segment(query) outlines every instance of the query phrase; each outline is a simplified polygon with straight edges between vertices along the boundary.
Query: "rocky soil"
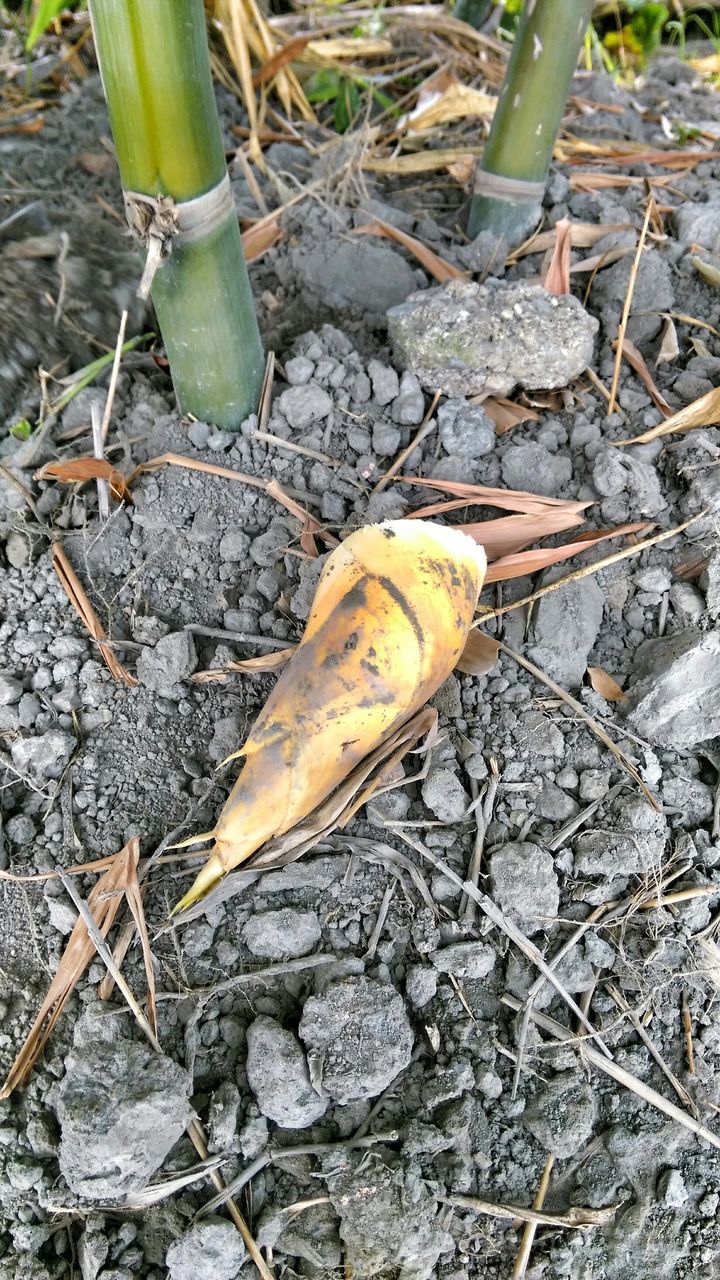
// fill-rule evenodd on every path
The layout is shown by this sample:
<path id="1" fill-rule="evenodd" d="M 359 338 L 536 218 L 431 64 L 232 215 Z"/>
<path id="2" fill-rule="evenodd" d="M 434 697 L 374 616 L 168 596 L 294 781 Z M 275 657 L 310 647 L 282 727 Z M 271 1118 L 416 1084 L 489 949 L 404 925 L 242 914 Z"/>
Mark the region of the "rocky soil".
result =
<path id="1" fill-rule="evenodd" d="M 580 715 L 505 653 L 487 676 L 453 675 L 434 698 L 443 732 L 428 761 L 406 758 L 407 785 L 378 796 L 341 832 L 287 868 L 245 874 L 233 896 L 179 928 L 166 922 L 196 863 L 156 861 L 145 902 L 155 961 L 161 1053 L 149 1048 L 120 995 L 99 999 L 104 968 L 95 961 L 73 996 L 26 1088 L 0 1104 L 0 1275 L 3 1280 L 248 1280 L 258 1272 L 215 1194 L 184 1129 L 198 1115 L 225 1180 L 246 1176 L 236 1198 L 275 1276 L 480 1280 L 510 1276 L 521 1236 L 500 1205 L 530 1207 L 550 1154 L 555 1160 L 544 1207 L 550 1215 L 607 1210 L 598 1226 L 539 1226 L 527 1272 L 534 1280 L 676 1280 L 720 1274 L 720 955 L 714 939 L 720 904 L 720 633 L 720 432 L 714 426 L 620 450 L 615 443 L 660 422 L 660 412 L 627 364 L 613 415 L 585 364 L 608 386 L 633 253 L 573 279 L 573 301 L 539 294 L 540 254 L 505 267 L 496 247 L 457 236 L 461 190 L 449 185 L 374 185 L 351 206 L 309 197 L 283 215 L 284 238 L 250 269 L 263 333 L 279 360 L 273 405 L 261 438 L 252 418 L 235 437 L 177 416 L 166 371 L 147 356 L 128 357 L 119 379 L 108 455 L 124 469 L 169 451 L 280 483 L 332 532 L 417 510 L 433 492 L 399 481 L 373 493 L 376 482 L 419 430 L 437 383 L 451 371 L 433 428 L 404 462 L 404 475 L 513 487 L 588 502 L 591 528 L 645 519 L 662 531 L 699 516 L 683 533 L 496 619 L 496 635 L 577 698 L 631 761 L 659 805 L 654 808 Z M 216 768 L 240 743 L 273 683 L 270 674 L 194 683 L 194 673 L 281 648 L 301 636 L 322 561 L 304 556 L 298 520 L 259 488 L 169 465 L 134 482 L 131 502 L 99 523 L 95 490 L 32 480 L 39 463 L 89 451 L 90 404 L 107 396 L 104 380 L 80 393 L 39 438 L 0 444 L 0 533 L 4 558 L 0 631 L 1 869 L 33 874 L 111 854 L 136 834 L 144 852 L 212 826 L 237 767 Z M 94 75 L 60 95 L 38 134 L 0 137 L 1 421 L 37 416 L 38 368 L 97 355 L 89 336 L 113 344 L 119 310 L 132 298 L 138 262 L 100 198 L 118 208 L 116 172 L 76 157 L 100 154 L 107 127 L 98 80 Z M 655 228 L 641 259 L 628 332 L 673 410 L 712 390 L 720 375 L 720 293 L 693 261 L 714 265 L 720 245 L 720 168 L 712 157 L 656 190 L 664 231 Z M 77 913 L 60 882 L 0 880 L 0 1075 L 11 1066 L 55 971 Z M 597 105 L 572 127 L 577 136 L 667 145 L 665 122 L 719 136 L 720 98 L 679 61 L 661 58 L 631 95 L 602 77 L 583 77 L 578 92 Z M 641 180 L 585 193 L 561 165 L 550 180 L 545 215 L 617 228 L 574 259 L 636 244 L 646 197 Z M 484 825 L 480 888 L 549 962 L 560 955 L 556 975 L 612 1054 L 612 1076 L 566 1003 L 523 951 L 436 864 L 464 877 Z M 63 593 L 51 562 L 51 543 L 60 540 L 135 686 L 115 682 Z M 438 287 L 403 249 L 352 231 L 377 213 L 471 274 L 471 283 Z M 497 395 L 528 387 L 539 416 L 501 435 L 472 396 L 490 381 Z M 319 166 L 302 148 L 274 142 L 267 153 L 274 171 L 312 180 Z M 485 591 L 483 603 L 505 605 L 569 571 L 562 567 Z M 471 313 L 475 373 L 464 381 L 449 340 Z M 586 682 L 588 664 L 612 673 L 627 696 L 610 704 Z M 563 1025 L 572 1047 L 518 1012 L 532 988 L 536 1013 Z M 139 997 L 145 992 L 141 953 L 133 946 L 123 969 Z M 243 176 L 233 176 L 239 214 L 258 214 Z M 680 353 L 656 364 L 672 312 Z M 702 1137 L 658 1105 L 656 1094 L 708 1130 Z M 218 90 L 224 125 L 243 120 L 237 102 Z M 637 164 L 621 171 L 637 180 L 654 172 Z M 448 518 L 482 519 L 476 506 Z M 66 304 L 53 323 L 61 281 Z"/>

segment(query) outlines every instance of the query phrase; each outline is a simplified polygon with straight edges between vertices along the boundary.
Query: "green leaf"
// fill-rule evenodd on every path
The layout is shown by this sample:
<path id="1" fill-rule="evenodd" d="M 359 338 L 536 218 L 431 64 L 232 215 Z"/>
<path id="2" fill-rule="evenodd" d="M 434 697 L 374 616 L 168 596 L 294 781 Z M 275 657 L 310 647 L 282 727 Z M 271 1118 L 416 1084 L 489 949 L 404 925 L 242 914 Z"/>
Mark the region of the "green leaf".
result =
<path id="1" fill-rule="evenodd" d="M 39 4 L 32 22 L 26 40 L 26 50 L 30 51 L 40 37 L 56 17 L 65 9 L 69 8 L 69 0 L 40 0 Z"/>
<path id="2" fill-rule="evenodd" d="M 305 87 L 305 93 L 309 102 L 315 102 L 319 103 L 333 101 L 337 98 L 341 88 L 341 76 L 333 69 L 323 69 L 311 76 Z"/>
<path id="3" fill-rule="evenodd" d="M 27 441 L 32 433 L 33 429 L 32 425 L 27 419 L 23 418 L 11 426 L 9 430 L 10 435 L 16 439 L 22 441 Z"/>

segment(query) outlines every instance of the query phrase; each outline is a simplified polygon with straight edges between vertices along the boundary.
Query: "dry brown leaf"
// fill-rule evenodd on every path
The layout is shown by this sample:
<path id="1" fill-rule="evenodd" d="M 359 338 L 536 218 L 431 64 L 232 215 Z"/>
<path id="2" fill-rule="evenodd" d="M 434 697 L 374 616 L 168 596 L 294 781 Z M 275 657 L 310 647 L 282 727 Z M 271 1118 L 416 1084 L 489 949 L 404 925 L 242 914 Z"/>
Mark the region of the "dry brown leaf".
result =
<path id="1" fill-rule="evenodd" d="M 81 483 L 94 479 L 103 479 L 108 482 L 111 495 L 117 502 L 124 501 L 132 503 L 132 497 L 125 477 L 121 472 L 105 459 L 98 459 L 87 456 L 46 464 L 34 476 L 35 480 L 53 479 L 66 484 Z"/>
<path id="2" fill-rule="evenodd" d="M 594 246 L 597 241 L 612 233 L 633 228 L 631 223 L 613 224 L 599 224 L 569 221 L 569 233 L 571 246 L 575 248 L 586 248 Z M 530 254 L 545 252 L 554 248 L 556 240 L 555 228 L 533 236 L 508 256 L 512 262 Z"/>
<path id="3" fill-rule="evenodd" d="M 483 675 L 490 671 L 496 664 L 498 659 L 499 647 L 498 643 L 482 632 L 476 629 L 471 631 L 462 654 L 456 665 L 456 669 L 466 674 L 477 676 Z"/>
<path id="4" fill-rule="evenodd" d="M 0 135 L 15 134 L 29 135 L 38 133 L 43 129 L 45 121 L 44 116 L 40 115 L 28 120 L 6 124 L 0 124 Z"/>
<path id="5" fill-rule="evenodd" d="M 446 168 L 450 176 L 463 187 L 470 183 L 474 175 L 476 164 L 476 158 L 473 156 L 467 156 L 462 159 L 456 160 L 447 164 Z"/>
<path id="6" fill-rule="evenodd" d="M 671 416 L 665 421 L 634 438 L 615 442 L 619 446 L 624 446 L 649 442 L 665 435 L 683 432 L 697 428 L 720 424 L 720 387 L 714 389 Z"/>
<path id="7" fill-rule="evenodd" d="M 412 485 L 432 488 L 450 494 L 469 503 L 492 506 L 502 509 L 527 514 L 540 514 L 548 508 L 562 508 L 569 512 L 581 512 L 591 505 L 592 501 L 576 501 L 543 496 L 522 491 L 485 486 L 464 482 L 415 477 L 405 475 L 396 477 L 398 481 Z M 433 510 L 448 509 L 437 504 Z M 430 514 L 429 507 L 424 514 Z"/>
<path id="8" fill-rule="evenodd" d="M 639 376 L 655 405 L 666 418 L 672 415 L 672 409 L 655 384 L 649 369 L 640 351 L 630 339 L 624 336 L 622 346 L 623 356 Z M 613 350 L 617 350 L 617 340 L 613 344 Z"/>
<path id="9" fill-rule="evenodd" d="M 95 954 L 95 949 L 83 920 L 78 918 L 39 1012 L 11 1068 L 0 1092 L 0 1100 L 9 1097 L 15 1088 L 25 1083 L 44 1048 L 72 992 Z M 122 896 L 139 859 L 139 840 L 134 836 L 123 849 L 116 854 L 88 897 L 88 906 L 103 937 L 107 936 L 122 901 Z"/>
<path id="10" fill-rule="evenodd" d="M 543 283 L 547 292 L 556 295 L 562 295 L 570 293 L 570 260 L 571 238 L 571 222 L 566 218 L 562 218 L 555 225 L 555 241 L 549 267 Z"/>
<path id="11" fill-rule="evenodd" d="M 544 513 L 537 515 L 518 514 L 497 519 L 463 524 L 459 527 L 476 541 L 483 546 L 489 561 L 495 561 L 524 550 L 531 543 L 578 526 L 585 522 L 582 514 L 549 507 Z"/>
<path id="12" fill-rule="evenodd" d="M 278 650 L 268 654 L 248 659 L 229 662 L 220 668 L 197 672 L 191 676 L 191 681 L 198 683 L 207 683 L 224 681 L 227 675 L 235 673 L 249 673 L 247 674 L 270 672 L 282 669 L 290 659 L 297 646 L 293 645 L 284 649 Z"/>
<path id="13" fill-rule="evenodd" d="M 606 672 L 603 668 L 595 666 L 588 666 L 587 671 L 593 689 L 608 702 L 618 702 L 626 700 L 627 696 L 615 679 Z"/>
<path id="14" fill-rule="evenodd" d="M 502 434 L 516 426 L 528 421 L 537 421 L 539 416 L 534 410 L 503 397 L 492 396 L 482 401 L 482 408 L 495 424 L 497 434 Z"/>
<path id="15" fill-rule="evenodd" d="M 665 319 L 665 324 L 661 339 L 661 344 L 655 362 L 656 367 L 664 363 L 670 364 L 678 358 L 680 351 L 675 324 L 671 316 L 667 315 Z"/>
<path id="16" fill-rule="evenodd" d="M 56 542 L 53 546 L 53 566 L 63 588 L 81 620 L 98 645 L 99 650 L 108 668 L 115 679 L 131 687 L 137 684 L 137 679 L 128 673 L 116 657 L 107 640 L 106 634 L 85 592 L 60 543 Z"/>
<path id="17" fill-rule="evenodd" d="M 374 235 L 387 238 L 396 242 L 410 251 L 433 277 L 441 283 L 454 278 L 464 278 L 466 274 L 453 265 L 447 262 L 416 238 L 374 217 L 373 220 L 355 229 L 355 234 Z"/>
<path id="18" fill-rule="evenodd" d="M 307 46 L 314 37 L 314 33 L 306 33 L 296 36 L 290 40 L 261 66 L 254 74 L 252 78 L 253 87 L 257 88 L 273 80 L 280 71 L 303 52 Z"/>
<path id="19" fill-rule="evenodd" d="M 106 151 L 95 152 L 83 151 L 75 156 L 71 163 L 71 167 L 76 167 L 93 176 L 102 176 L 114 170 L 116 166 L 115 157 Z"/>
<path id="20" fill-rule="evenodd" d="M 638 532 L 647 527 L 645 523 L 626 524 L 610 530 L 587 531 L 571 543 L 555 548 L 544 548 L 528 550 L 501 558 L 489 566 L 485 578 L 485 584 L 513 579 L 531 574 L 579 554 L 600 542 L 610 538 Z"/>
<path id="21" fill-rule="evenodd" d="M 284 234 L 277 221 L 264 219 L 262 221 L 248 228 L 242 232 L 242 242 L 245 259 L 249 262 L 257 260 L 270 248 L 283 238 Z"/>
<path id="22" fill-rule="evenodd" d="M 490 120 L 494 114 L 497 102 L 496 97 L 465 85 L 450 76 L 449 81 L 442 89 L 430 89 L 431 81 L 426 82 L 418 98 L 418 103 L 414 110 L 398 121 L 398 128 L 407 127 L 410 132 L 416 132 L 457 120 L 475 117 Z"/>

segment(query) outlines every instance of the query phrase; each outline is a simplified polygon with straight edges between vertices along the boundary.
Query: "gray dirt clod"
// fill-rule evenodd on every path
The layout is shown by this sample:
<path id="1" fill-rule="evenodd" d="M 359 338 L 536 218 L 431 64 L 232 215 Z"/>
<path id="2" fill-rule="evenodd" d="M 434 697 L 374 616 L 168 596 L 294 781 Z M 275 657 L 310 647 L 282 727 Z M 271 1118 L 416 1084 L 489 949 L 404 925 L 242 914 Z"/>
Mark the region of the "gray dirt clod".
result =
<path id="1" fill-rule="evenodd" d="M 413 1034 L 402 999 L 391 985 L 361 977 L 356 977 L 331 985 L 322 995 L 307 999 L 298 1031 L 309 1052 L 322 1057 L 322 1081 L 327 1092 L 338 1102 L 344 1103 L 356 1098 L 368 1098 L 380 1094 L 409 1063 L 413 1044 Z"/>
<path id="2" fill-rule="evenodd" d="M 523 1120 L 528 1129 L 546 1149 L 560 1159 L 565 1159 L 574 1154 L 591 1136 L 594 1122 L 594 1104 L 592 1092 L 586 1080 L 574 1072 L 563 1072 L 540 1089 L 524 1113 Z"/>
<path id="3" fill-rule="evenodd" d="M 704 635 L 692 628 L 647 644 L 636 667 L 636 680 L 628 691 L 628 723 L 634 732 L 654 743 L 684 749 L 706 741 L 720 733 L 720 632 L 714 631 Z"/>
<path id="4" fill-rule="evenodd" d="M 245 1249 L 242 1238 L 237 1229 L 229 1220 L 216 1217 L 210 1217 L 195 1224 L 168 1248 L 166 1259 L 170 1280 L 235 1280 L 245 1257 Z"/>
<path id="5" fill-rule="evenodd" d="M 13 764 L 21 775 L 29 777 L 32 782 L 41 785 L 44 780 L 59 778 L 76 748 L 76 741 L 72 735 L 58 730 L 50 730 L 38 737 L 18 738 L 11 744 L 11 755 Z"/>
<path id="6" fill-rule="evenodd" d="M 59 1158 L 62 1173 L 74 1193 L 88 1200 L 114 1201 L 145 1186 L 183 1133 L 191 1115 L 188 1097 L 189 1083 L 187 1075 L 175 1062 L 143 1045 L 123 1040 L 112 1043 L 90 1043 L 68 1056 L 66 1074 L 59 1087 L 56 1108 L 61 1130 Z"/>
<path id="7" fill-rule="evenodd" d="M 423 1008 L 436 995 L 438 979 L 435 970 L 426 965 L 417 964 L 409 966 L 406 977 L 406 994 L 408 999 L 415 1008 Z"/>
<path id="8" fill-rule="evenodd" d="M 464 400 L 450 399 L 440 406 L 437 413 L 440 439 L 444 449 L 449 455 L 472 460 L 483 456 L 491 452 L 495 446 L 496 436 L 495 425 L 480 405 L 473 405 Z"/>
<path id="9" fill-rule="evenodd" d="M 490 869 L 493 897 L 502 910 L 528 933 L 534 933 L 546 928 L 557 916 L 560 898 L 558 882 L 552 857 L 549 853 L 530 841 L 504 844 L 496 849 L 490 860 Z"/>
<path id="10" fill-rule="evenodd" d="M 338 1172 L 326 1162 L 328 1194 L 336 1211 L 340 1216 L 340 1234 L 345 1244 L 348 1262 L 357 1280 L 373 1280 L 377 1277 L 391 1275 L 397 1280 L 428 1280 L 433 1274 L 440 1254 L 452 1248 L 452 1240 L 441 1224 L 435 1201 L 428 1192 L 422 1180 L 414 1179 L 411 1185 L 402 1164 L 394 1169 L 386 1162 L 378 1161 L 368 1164 L 360 1154 L 348 1153 Z"/>
<path id="11" fill-rule="evenodd" d="M 142 685 L 161 694 L 171 692 L 178 683 L 186 679 L 197 667 L 197 656 L 193 638 L 191 632 L 177 631 L 162 637 L 153 648 L 143 649 L 137 663 L 137 676 Z"/>
<path id="12" fill-rule="evenodd" d="M 547 496 L 557 496 L 560 491 L 572 478 L 572 463 L 570 457 L 563 453 L 552 453 L 541 444 L 536 442 L 529 442 L 510 447 L 501 461 L 502 478 L 508 487 L 520 489 L 532 482 L 532 492 Z"/>
<path id="13" fill-rule="evenodd" d="M 641 344 L 650 340 L 658 334 L 663 323 L 662 313 L 674 309 L 674 296 L 671 267 L 668 261 L 657 249 L 646 249 L 641 258 L 635 281 L 627 334 L 634 343 Z M 602 314 L 606 330 L 610 336 L 615 337 L 632 269 L 632 256 L 627 256 L 595 275 L 591 293 L 592 301 Z"/>
<path id="14" fill-rule="evenodd" d="M 318 302 L 341 312 L 357 310 L 379 316 L 402 301 L 418 287 L 413 270 L 399 253 L 387 246 L 374 244 L 360 239 L 346 240 L 336 237 L 328 237 L 323 244 L 314 247 L 308 252 L 302 251 L 297 253 L 297 268 L 305 289 Z"/>
<path id="15" fill-rule="evenodd" d="M 284 909 L 253 914 L 243 927 L 242 937 L 252 954 L 265 959 L 276 960 L 299 957 L 311 952 L 321 938 L 321 929 L 316 911 Z"/>
<path id="16" fill-rule="evenodd" d="M 21 682 L 13 677 L 5 674 L 0 674 L 0 706 L 5 706 L 14 704 L 21 698 L 23 691 L 23 687 Z"/>
<path id="17" fill-rule="evenodd" d="M 720 213 L 715 203 L 702 204 L 687 202 L 683 202 L 675 212 L 673 219 L 676 236 L 679 242 L 689 248 L 692 244 L 716 253 L 720 250 Z"/>
<path id="18" fill-rule="evenodd" d="M 422 422 L 425 409 L 425 400 L 418 377 L 413 372 L 406 370 L 401 376 L 399 393 L 392 403 L 391 414 L 393 421 L 401 425 L 417 425 Z"/>
<path id="19" fill-rule="evenodd" d="M 452 944 L 440 950 L 432 952 L 429 957 L 433 965 L 438 971 L 469 979 L 479 979 L 486 976 L 495 968 L 496 954 L 491 946 L 477 941 Z"/>
<path id="20" fill-rule="evenodd" d="M 593 578 L 587 577 L 549 593 L 538 601 L 533 617 L 532 640 L 529 656 L 547 675 L 566 688 L 576 688 L 581 682 L 585 674 L 589 654 L 597 638 L 602 622 L 605 598 L 602 589 Z"/>
<path id="21" fill-rule="evenodd" d="M 278 406 L 291 428 L 299 430 L 303 430 L 327 417 L 333 406 L 331 398 L 326 391 L 315 383 L 311 382 L 305 385 L 292 386 L 282 393 L 278 400 Z"/>
<path id="22" fill-rule="evenodd" d="M 399 377 L 395 369 L 383 364 L 377 360 L 371 359 L 368 364 L 367 371 L 371 381 L 373 397 L 377 404 L 384 406 L 392 402 L 399 395 L 400 385 Z"/>
<path id="23" fill-rule="evenodd" d="M 517 385 L 534 389 L 554 389 L 562 387 L 585 370 L 591 358 L 598 322 L 586 313 L 579 302 L 571 296 L 549 295 L 543 288 L 520 280 L 509 283 L 491 279 L 484 285 L 458 280 L 418 293 L 387 313 L 390 334 L 399 362 L 416 373 L 426 390 L 442 389 L 449 396 L 470 396 L 482 392 L 507 396 Z"/>
<path id="24" fill-rule="evenodd" d="M 430 770 L 422 785 L 422 796 L 425 804 L 439 821 L 449 823 L 459 822 L 463 819 L 470 803 L 469 797 L 456 774 L 450 769 L 437 767 Z"/>
<path id="25" fill-rule="evenodd" d="M 329 1099 L 318 1095 L 312 1087 L 307 1064 L 301 1045 L 291 1031 L 285 1029 L 274 1019 L 264 1015 L 255 1019 L 247 1030 L 247 1053 L 246 1072 L 249 1085 L 254 1094 L 261 1112 L 283 1128 L 294 1129 L 305 1128 L 319 1120 L 327 1110 Z"/>

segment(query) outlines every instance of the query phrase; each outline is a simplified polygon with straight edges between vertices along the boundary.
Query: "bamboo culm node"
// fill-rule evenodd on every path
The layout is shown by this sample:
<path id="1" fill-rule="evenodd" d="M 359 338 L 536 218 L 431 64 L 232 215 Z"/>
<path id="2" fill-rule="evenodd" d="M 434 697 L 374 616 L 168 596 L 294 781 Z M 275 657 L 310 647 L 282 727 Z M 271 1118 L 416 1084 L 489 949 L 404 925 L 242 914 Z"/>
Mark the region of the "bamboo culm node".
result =
<path id="1" fill-rule="evenodd" d="M 553 149 L 593 6 L 592 0 L 525 0 L 508 67 L 485 149 L 478 165 L 467 231 L 472 239 L 485 229 L 505 237 L 512 248 L 528 237 L 538 222 Z"/>
<path id="2" fill-rule="evenodd" d="M 225 429 L 236 430 L 257 407 L 265 365 L 227 170 L 212 83 L 202 0 L 89 0 L 94 36 L 117 155 L 128 223 L 146 255 L 138 293 L 152 296 L 180 410 Z"/>

